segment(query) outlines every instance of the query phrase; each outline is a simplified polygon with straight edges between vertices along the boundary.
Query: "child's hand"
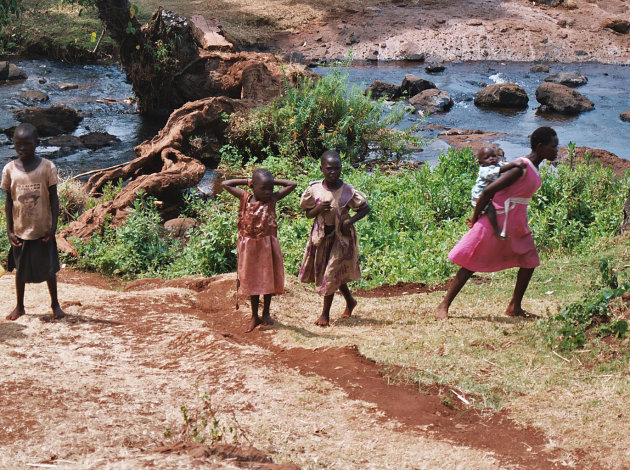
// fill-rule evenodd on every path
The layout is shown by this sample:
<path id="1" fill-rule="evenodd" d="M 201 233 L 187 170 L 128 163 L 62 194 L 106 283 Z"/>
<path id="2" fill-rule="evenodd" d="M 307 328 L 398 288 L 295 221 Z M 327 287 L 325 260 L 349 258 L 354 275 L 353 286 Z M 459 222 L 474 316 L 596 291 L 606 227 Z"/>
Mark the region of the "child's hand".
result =
<path id="1" fill-rule="evenodd" d="M 50 232 L 46 232 L 44 236 L 43 235 L 42 240 L 45 244 L 46 243 L 51 240 L 54 236 L 54 234 L 53 233 L 49 231 Z"/>
<path id="2" fill-rule="evenodd" d="M 353 224 L 351 220 L 349 219 L 345 219 L 342 223 L 341 228 L 341 234 L 347 236 L 351 234 L 351 228 Z"/>
<path id="3" fill-rule="evenodd" d="M 20 247 L 22 246 L 22 242 L 20 240 L 13 232 L 9 232 L 8 234 L 8 238 L 11 245 L 15 247 Z"/>
<path id="4" fill-rule="evenodd" d="M 466 219 L 466 225 L 470 228 L 472 228 L 474 224 L 473 220 L 472 222 L 472 217 Z"/>
<path id="5" fill-rule="evenodd" d="M 517 162 L 518 167 L 522 169 L 522 170 L 526 170 L 528 166 L 528 164 L 527 163 L 523 161 L 518 161 L 520 162 Z"/>
<path id="6" fill-rule="evenodd" d="M 331 209 L 331 202 L 329 201 L 322 201 L 318 203 L 319 212 L 322 212 L 327 211 Z"/>

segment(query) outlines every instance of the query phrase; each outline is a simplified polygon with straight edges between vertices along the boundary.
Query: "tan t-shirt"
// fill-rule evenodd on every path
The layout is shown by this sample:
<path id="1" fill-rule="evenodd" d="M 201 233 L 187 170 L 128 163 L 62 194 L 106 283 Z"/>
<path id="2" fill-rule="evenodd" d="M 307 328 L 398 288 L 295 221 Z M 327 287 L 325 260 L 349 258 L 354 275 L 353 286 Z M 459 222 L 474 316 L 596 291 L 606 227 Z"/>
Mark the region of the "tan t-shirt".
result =
<path id="1" fill-rule="evenodd" d="M 9 193 L 13 202 L 13 214 L 14 232 L 17 237 L 24 240 L 35 240 L 43 237 L 52 227 L 52 214 L 48 188 L 58 183 L 56 166 L 50 161 L 42 158 L 38 166 L 33 170 L 29 172 L 22 171 L 15 166 L 15 161 L 11 161 L 3 169 L 0 187 Z"/>

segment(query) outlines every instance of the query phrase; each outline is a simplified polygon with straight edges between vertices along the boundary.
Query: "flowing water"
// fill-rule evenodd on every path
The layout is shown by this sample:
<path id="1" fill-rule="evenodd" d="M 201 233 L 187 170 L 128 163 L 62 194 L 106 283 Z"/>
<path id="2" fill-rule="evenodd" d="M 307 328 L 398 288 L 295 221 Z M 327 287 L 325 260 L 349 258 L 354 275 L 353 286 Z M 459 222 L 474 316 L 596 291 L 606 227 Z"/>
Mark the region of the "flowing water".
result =
<path id="1" fill-rule="evenodd" d="M 562 146 L 571 141 L 587 146 L 607 150 L 630 160 L 629 140 L 630 124 L 620 121 L 619 114 L 625 110 L 630 110 L 630 67 L 594 64 L 550 64 L 550 73 L 578 70 L 589 78 L 588 83 L 577 90 L 595 102 L 595 110 L 575 117 L 543 117 L 536 115 L 535 89 L 548 74 L 530 72 L 528 63 L 481 62 L 471 63 L 448 64 L 445 71 L 436 75 L 426 74 L 423 64 L 353 66 L 349 68 L 350 82 L 364 88 L 376 79 L 400 84 L 405 74 L 411 73 L 433 81 L 438 88 L 447 90 L 456 102 L 450 112 L 431 116 L 423 124 L 468 129 L 478 129 L 507 133 L 497 143 L 505 150 L 508 160 L 528 152 L 528 134 L 539 126 L 550 125 L 558 131 Z M 156 134 L 164 122 L 157 122 L 144 118 L 136 113 L 134 105 L 125 103 L 133 94 L 131 87 L 125 80 L 125 75 L 118 66 L 70 65 L 55 61 L 38 60 L 16 62 L 30 76 L 27 80 L 0 86 L 0 130 L 7 129 L 17 124 L 11 111 L 30 105 L 18 97 L 21 91 L 38 89 L 49 95 L 50 102 L 38 106 L 66 105 L 79 110 L 84 119 L 72 135 L 78 136 L 93 131 L 108 132 L 121 140 L 116 144 L 96 150 L 68 150 L 43 146 L 38 149 L 42 155 L 52 159 L 63 173 L 74 174 L 110 166 L 134 158 L 133 147 Z M 530 100 L 528 109 L 511 113 L 483 110 L 474 106 L 472 99 L 483 84 L 497 83 L 503 81 L 516 82 L 527 91 Z M 448 144 L 436 139 L 428 148 L 413 157 L 432 163 Z M 0 133 L 0 166 L 4 166 L 15 154 L 8 138 Z M 416 123 L 420 117 L 416 114 L 408 114 L 403 125 Z M 68 82 L 76 84 L 76 89 L 61 91 L 59 85 Z M 314 70 L 324 75 L 331 69 L 320 67 Z M 422 131 L 428 137 L 436 137 L 437 131 Z M 204 181 L 211 185 L 210 172 Z M 47 83 L 39 84 L 39 78 L 44 78 Z"/>

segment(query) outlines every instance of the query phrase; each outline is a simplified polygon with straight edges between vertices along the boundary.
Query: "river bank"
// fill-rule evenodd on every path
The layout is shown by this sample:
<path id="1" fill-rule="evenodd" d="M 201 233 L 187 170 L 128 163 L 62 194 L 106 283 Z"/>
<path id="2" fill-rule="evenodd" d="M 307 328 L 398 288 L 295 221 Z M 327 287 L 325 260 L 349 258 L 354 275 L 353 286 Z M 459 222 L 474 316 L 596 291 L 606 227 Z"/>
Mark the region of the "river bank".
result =
<path id="1" fill-rule="evenodd" d="M 140 21 L 145 22 L 158 5 L 184 16 L 200 14 L 210 21 L 219 23 L 223 32 L 238 48 L 246 50 L 265 50 L 310 62 L 329 61 L 345 57 L 351 48 L 354 59 L 384 62 L 399 60 L 463 61 L 485 60 L 570 62 L 597 62 L 615 64 L 630 64 L 630 37 L 611 28 L 611 21 L 620 20 L 619 31 L 625 31 L 629 6 L 621 0 L 565 0 L 565 5 L 555 8 L 525 0 L 472 0 L 467 2 L 423 0 L 352 0 L 341 5 L 327 0 L 317 0 L 296 7 L 290 0 L 271 1 L 223 0 L 219 9 L 215 3 L 142 0 L 136 2 Z M 116 60 L 116 50 L 106 32 L 95 53 L 91 53 L 103 29 L 93 8 L 68 5 L 50 0 L 24 0 L 25 13 L 8 28 L 7 38 L 16 44 L 12 52 L 22 56 L 44 56 L 73 61 Z"/>

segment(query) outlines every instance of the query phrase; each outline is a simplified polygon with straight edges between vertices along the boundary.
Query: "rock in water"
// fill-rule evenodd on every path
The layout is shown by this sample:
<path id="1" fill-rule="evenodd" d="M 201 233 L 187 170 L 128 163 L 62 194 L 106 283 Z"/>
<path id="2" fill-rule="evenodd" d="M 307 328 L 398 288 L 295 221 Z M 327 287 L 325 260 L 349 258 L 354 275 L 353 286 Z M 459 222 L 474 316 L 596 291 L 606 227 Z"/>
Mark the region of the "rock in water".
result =
<path id="1" fill-rule="evenodd" d="M 408 97 L 412 97 L 420 93 L 425 90 L 438 88 L 433 82 L 423 79 L 412 74 L 406 74 L 403 80 L 400 88 L 402 93 L 406 92 Z"/>
<path id="2" fill-rule="evenodd" d="M 391 99 L 395 99 L 399 97 L 401 93 L 400 87 L 396 85 L 387 82 L 376 80 L 365 90 L 365 95 L 370 91 L 372 99 L 379 99 L 383 97 L 387 97 Z"/>
<path id="3" fill-rule="evenodd" d="M 449 93 L 443 90 L 433 89 L 428 89 L 412 97 L 408 102 L 419 112 L 432 114 L 440 112 L 446 112 L 453 106 L 453 101 Z"/>
<path id="4" fill-rule="evenodd" d="M 500 108 L 510 108 L 521 109 L 527 107 L 528 101 L 528 96 L 524 89 L 515 83 L 502 83 L 500 84 L 493 84 L 484 88 L 477 93 L 474 100 L 474 104 L 479 107 Z"/>
<path id="5" fill-rule="evenodd" d="M 38 90 L 30 90 L 19 93 L 19 97 L 26 101 L 44 103 L 49 101 L 49 96 L 45 93 Z"/>
<path id="6" fill-rule="evenodd" d="M 31 107 L 14 111 L 14 115 L 15 119 L 23 123 L 30 123 L 36 127 L 40 136 L 53 136 L 68 133 L 74 131 L 82 119 L 78 114 L 76 110 L 66 106 L 54 106 L 47 108 Z"/>
<path id="7" fill-rule="evenodd" d="M 90 132 L 90 133 L 79 136 L 79 139 L 82 145 L 90 149 L 97 149 L 106 146 L 112 145 L 112 144 L 121 141 L 118 138 L 106 132 Z"/>
<path id="8" fill-rule="evenodd" d="M 435 74 L 443 72 L 446 68 L 444 65 L 440 64 L 430 64 L 425 67 L 426 72 L 431 74 Z"/>
<path id="9" fill-rule="evenodd" d="M 536 73 L 545 73 L 549 72 L 549 67 L 546 65 L 541 64 L 537 64 L 530 67 L 530 71 Z"/>
<path id="10" fill-rule="evenodd" d="M 0 64 L 0 81 L 8 81 L 23 80 L 27 78 L 26 73 L 22 71 L 19 67 L 6 61 L 2 61 Z"/>
<path id="11" fill-rule="evenodd" d="M 630 111 L 625 111 L 620 114 L 620 119 L 625 122 L 630 122 Z"/>
<path id="12" fill-rule="evenodd" d="M 576 114 L 594 109 L 594 103 L 584 96 L 575 90 L 564 85 L 552 83 L 542 83 L 536 91 L 536 99 L 541 105 L 538 111 L 542 113 L 555 112 L 567 115 Z"/>
<path id="13" fill-rule="evenodd" d="M 550 75 L 545 78 L 545 82 L 548 82 L 560 84 L 573 88 L 581 86 L 588 82 L 588 78 L 585 76 L 577 72 L 561 72 L 556 74 Z"/>

